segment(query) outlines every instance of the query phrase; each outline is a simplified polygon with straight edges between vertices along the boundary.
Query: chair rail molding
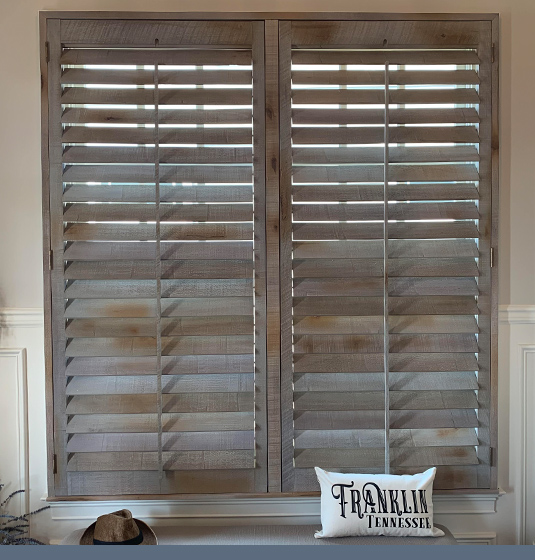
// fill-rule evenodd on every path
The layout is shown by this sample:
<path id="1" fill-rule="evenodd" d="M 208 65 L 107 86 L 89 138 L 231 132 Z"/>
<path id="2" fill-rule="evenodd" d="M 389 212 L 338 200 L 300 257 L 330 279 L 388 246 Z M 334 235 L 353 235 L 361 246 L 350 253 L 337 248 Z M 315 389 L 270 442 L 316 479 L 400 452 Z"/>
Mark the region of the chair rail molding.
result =
<path id="1" fill-rule="evenodd" d="M 518 324 L 535 324 L 535 305 L 519 305 L 508 304 L 499 306 L 499 323 Z"/>
<path id="2" fill-rule="evenodd" d="M 44 313 L 42 308 L 0 308 L 0 328 L 10 328 L 33 327 L 44 328 Z"/>
<path id="3" fill-rule="evenodd" d="M 44 321 L 43 312 L 43 308 L 0 308 L 0 327 L 14 328 L 19 327 L 43 327 Z M 528 324 L 535 323 L 535 305 L 522 305 L 504 304 L 499 306 L 499 321 L 503 323 L 517 324 Z"/>

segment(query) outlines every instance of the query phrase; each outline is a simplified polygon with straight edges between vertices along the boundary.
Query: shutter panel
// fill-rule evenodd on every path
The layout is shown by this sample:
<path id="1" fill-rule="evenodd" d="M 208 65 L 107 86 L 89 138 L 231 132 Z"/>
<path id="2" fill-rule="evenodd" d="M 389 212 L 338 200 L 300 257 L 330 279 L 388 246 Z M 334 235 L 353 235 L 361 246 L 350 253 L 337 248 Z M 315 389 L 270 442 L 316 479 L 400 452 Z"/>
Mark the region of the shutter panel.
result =
<path id="1" fill-rule="evenodd" d="M 491 166 L 490 161 L 491 93 L 490 22 L 299 22 L 281 22 L 281 186 L 282 196 L 281 253 L 282 327 L 283 491 L 310 491 L 318 488 L 313 466 L 344 472 L 385 472 L 385 436 L 389 443 L 391 473 L 412 473 L 437 465 L 437 488 L 488 488 L 490 484 L 490 270 Z M 388 306 L 388 337 L 383 336 L 384 300 Z M 386 238 L 384 232 L 386 180 L 388 200 Z M 388 371 L 384 366 L 384 339 L 388 341 Z"/>
<path id="2" fill-rule="evenodd" d="M 262 325 L 265 305 L 263 234 L 263 93 L 261 89 L 263 25 L 240 22 L 92 22 L 65 21 L 61 25 L 61 43 L 53 42 L 51 111 L 62 116 L 52 139 L 51 211 L 63 228 L 54 230 L 53 313 L 56 328 L 54 344 L 55 440 L 57 456 L 56 495 L 182 494 L 266 491 L 264 434 L 256 429 L 264 423 L 265 333 Z"/>

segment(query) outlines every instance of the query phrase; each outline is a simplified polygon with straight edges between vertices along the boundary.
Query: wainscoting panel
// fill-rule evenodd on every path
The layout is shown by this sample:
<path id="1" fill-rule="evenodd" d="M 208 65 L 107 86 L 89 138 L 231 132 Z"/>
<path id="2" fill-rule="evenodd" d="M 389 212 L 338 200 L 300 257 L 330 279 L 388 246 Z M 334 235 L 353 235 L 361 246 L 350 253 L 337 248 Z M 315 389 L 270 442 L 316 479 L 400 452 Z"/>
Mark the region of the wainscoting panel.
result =
<path id="1" fill-rule="evenodd" d="M 521 515 L 521 537 L 523 544 L 533 544 L 535 540 L 535 423 L 535 345 L 522 345 L 522 377 L 521 375 L 523 398 L 521 405 L 523 422 L 522 444 L 523 448 L 521 466 L 522 470 Z"/>
<path id="2" fill-rule="evenodd" d="M 499 436 L 498 457 L 499 487 L 505 492 L 498 498 L 489 494 L 464 494 L 435 497 L 436 522 L 446 525 L 462 544 L 531 544 L 535 537 L 535 483 L 532 479 L 535 467 L 535 306 L 501 306 L 500 311 L 499 362 Z M 30 508 L 35 509 L 46 504 L 46 485 L 45 411 L 44 400 L 43 318 L 41 309 L 0 309 L 0 367 L 0 380 L 5 388 L 0 394 L 0 408 L 5 418 L 9 414 L 10 429 L 9 452 L 0 452 L 0 476 L 15 478 L 18 485 L 30 488 Z M 317 498 L 271 498 L 262 500 L 203 500 L 199 501 L 81 502 L 53 503 L 51 510 L 40 513 L 32 521 L 32 536 L 55 544 L 73 530 L 88 526 L 99 515 L 124 507 L 131 509 L 135 515 L 154 525 L 197 524 L 225 525 L 246 524 L 317 524 L 319 520 L 319 502 Z M 24 391 L 26 368 L 28 372 L 28 420 L 26 414 Z"/>
<path id="3" fill-rule="evenodd" d="M 27 392 L 26 351 L 22 349 L 0 349 L 0 363 L 1 419 L 2 429 L 0 453 L 0 483 L 5 484 L 5 488 L 2 495 L 4 499 L 11 492 L 29 487 L 27 404 Z M 9 506 L 9 514 L 18 515 L 29 505 L 29 493 L 13 497 Z"/>

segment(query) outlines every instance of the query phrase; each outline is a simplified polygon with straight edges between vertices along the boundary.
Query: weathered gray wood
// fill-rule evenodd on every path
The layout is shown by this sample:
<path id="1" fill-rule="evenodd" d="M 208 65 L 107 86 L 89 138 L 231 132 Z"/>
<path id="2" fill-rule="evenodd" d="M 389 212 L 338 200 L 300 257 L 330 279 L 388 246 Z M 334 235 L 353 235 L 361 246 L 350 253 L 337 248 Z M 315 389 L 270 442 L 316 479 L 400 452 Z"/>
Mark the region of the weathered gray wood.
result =
<path id="1" fill-rule="evenodd" d="M 319 182 L 379 182 L 383 168 L 382 165 L 332 165 L 325 166 L 295 166 L 293 174 L 294 181 L 302 183 Z M 389 167 L 389 176 L 392 181 L 406 182 L 411 181 L 417 182 L 424 181 L 477 181 L 479 177 L 476 166 L 472 164 L 424 165 L 413 165 L 394 164 Z"/>
<path id="2" fill-rule="evenodd" d="M 345 164 L 349 163 L 372 164 L 381 164 L 384 159 L 384 149 L 371 146 L 365 147 L 342 147 L 320 148 L 308 147 L 292 149 L 293 164 L 313 164 L 332 163 Z M 430 162 L 434 163 L 464 161 L 479 161 L 479 154 L 475 146 L 456 145 L 451 147 L 433 146 L 422 147 L 409 145 L 409 146 L 389 148 L 389 163 L 407 163 Z M 448 185 L 436 185 L 436 190 L 447 188 Z M 468 187 L 468 185 L 449 185 L 453 188 Z M 391 187 L 391 192 L 397 192 L 401 188 Z M 82 148 L 71 148 L 71 150 L 78 150 Z M 325 109 L 326 114 L 331 112 Z M 332 120 L 326 124 L 332 124 Z M 435 116 L 436 111 L 432 111 Z M 367 109 L 366 113 L 371 111 Z"/>
<path id="3" fill-rule="evenodd" d="M 298 373 L 333 372 L 352 372 L 359 373 L 378 372 L 383 371 L 382 354 L 294 354 L 294 372 Z M 477 361 L 473 353 L 406 353 L 402 354 L 391 354 L 389 358 L 390 370 L 405 372 L 434 371 L 438 372 L 445 371 L 474 371 L 478 369 Z"/>
<path id="4" fill-rule="evenodd" d="M 357 316 L 382 315 L 380 304 L 382 298 L 364 297 L 321 297 L 305 298 L 294 298 L 294 316 L 345 316 L 350 315 Z M 472 296 L 430 296 L 425 298 L 411 297 L 389 297 L 391 315 L 411 316 L 416 315 L 478 315 L 477 303 Z"/>
<path id="5" fill-rule="evenodd" d="M 438 467 L 434 482 L 434 490 L 446 490 L 446 492 L 452 490 L 461 492 L 464 490 L 477 487 L 478 476 L 477 471 L 479 467 L 473 465 L 465 466 L 452 466 L 444 465 Z M 313 468 L 301 468 L 296 470 L 296 492 L 306 492 L 319 491 L 319 484 L 315 472 Z M 382 474 L 384 471 L 384 464 L 378 467 L 369 467 L 361 468 L 353 466 L 351 467 L 337 467 L 333 466 L 326 468 L 340 472 L 344 472 L 353 473 L 360 472 L 364 474 Z M 392 467 L 391 474 L 415 474 L 420 473 L 425 469 L 425 465 L 416 467 Z"/>
<path id="6" fill-rule="evenodd" d="M 366 448 L 381 448 L 385 445 L 382 430 L 349 430 L 333 430 L 327 431 L 317 430 L 303 430 L 296 432 L 296 449 L 343 449 Z M 478 445 L 478 440 L 474 428 L 452 428 L 443 430 L 429 429 L 395 430 L 390 431 L 390 447 L 412 448 L 417 447 L 448 447 Z"/>
<path id="7" fill-rule="evenodd" d="M 472 239 L 440 240 L 394 240 L 389 243 L 389 258 L 430 258 L 439 257 L 443 258 L 456 257 L 477 257 L 479 252 L 475 243 Z M 381 241 L 369 240 L 358 241 L 346 240 L 342 243 L 338 242 L 326 241 L 294 242 L 293 246 L 295 259 L 320 258 L 381 258 Z"/>
<path id="8" fill-rule="evenodd" d="M 473 445 L 464 447 L 422 447 L 414 449 L 406 448 L 401 449 L 393 447 L 391 451 L 391 463 L 398 467 L 415 467 L 453 465 L 473 465 L 478 464 L 478 459 Z M 295 460 L 296 468 L 310 468 L 317 466 L 324 468 L 336 462 L 337 466 L 350 467 L 357 465 L 361 467 L 377 467 L 384 463 L 384 449 L 369 449 L 364 448 L 355 450 L 339 449 L 321 449 L 297 450 Z M 333 459 L 333 453 L 336 453 L 336 459 Z"/>
<path id="9" fill-rule="evenodd" d="M 398 19 L 395 25 L 390 22 L 369 18 L 368 21 L 296 21 L 292 21 L 292 45 L 297 45 L 301 48 L 333 48 L 375 48 L 383 46 L 385 37 L 390 48 L 400 47 L 429 49 L 434 48 L 474 48 L 478 45 L 480 33 L 483 22 L 471 21 L 442 21 L 426 18 L 428 21 L 408 20 Z"/>
<path id="10" fill-rule="evenodd" d="M 65 260 L 104 261 L 131 260 L 153 260 L 155 255 L 155 243 L 140 242 L 108 243 L 78 241 L 73 243 L 65 250 Z M 252 252 L 252 242 L 206 242 L 193 245 L 187 242 L 161 242 L 163 260 L 186 260 L 190 259 L 209 260 L 233 259 L 241 260 L 249 258 Z"/>
<path id="11" fill-rule="evenodd" d="M 92 181 L 99 182 L 126 183 L 147 183 L 152 184 L 154 180 L 154 165 L 96 165 L 84 164 L 82 165 L 69 165 L 64 168 L 63 181 L 69 183 L 80 183 Z M 228 165 L 215 166 L 211 165 L 166 165 L 160 164 L 160 179 L 161 183 L 204 182 L 218 182 L 251 183 L 252 171 L 251 166 L 244 164 L 238 166 Z"/>
<path id="12" fill-rule="evenodd" d="M 84 65 L 88 64 L 99 65 L 148 65 L 157 63 L 161 65 L 200 65 L 204 64 L 213 65 L 251 65 L 251 52 L 247 49 L 236 50 L 226 49 L 184 49 L 180 50 L 136 49 L 65 49 L 61 56 L 61 65 Z M 460 52 L 449 55 L 455 60 L 474 60 Z M 426 56 L 428 60 L 434 59 L 432 51 Z M 475 62 L 462 62 L 466 64 Z"/>
<path id="13" fill-rule="evenodd" d="M 330 353 L 334 354 L 373 353 L 379 353 L 383 351 L 382 335 L 356 335 L 294 335 L 294 353 Z M 390 339 L 390 353 L 439 352 L 478 352 L 477 342 L 474 334 L 391 334 Z"/>
<path id="14" fill-rule="evenodd" d="M 349 426 L 361 429 L 373 429 L 384 430 L 384 410 L 369 410 L 349 411 L 305 411 L 295 412 L 295 430 L 344 430 Z M 478 426 L 478 422 L 475 410 L 467 408 L 466 409 L 440 410 L 420 410 L 417 415 L 411 410 L 391 410 L 391 429 L 473 428 Z"/>
<path id="15" fill-rule="evenodd" d="M 384 91 L 369 89 L 302 89 L 292 92 L 292 101 L 296 104 L 384 104 Z M 476 90 L 471 88 L 459 88 L 457 89 L 433 90 L 415 90 L 407 89 L 391 90 L 390 95 L 390 104 L 441 104 L 445 103 L 462 104 L 476 104 L 480 101 Z"/>
<path id="16" fill-rule="evenodd" d="M 134 127 L 122 128 L 109 127 L 103 128 L 79 126 L 71 126 L 64 129 L 62 139 L 64 143 L 136 144 L 153 144 L 153 130 L 149 128 Z M 247 128 L 210 128 L 205 127 L 199 128 L 163 129 L 160 133 L 161 145 L 172 144 L 239 144 L 250 145 L 252 140 L 251 129 Z"/>
<path id="17" fill-rule="evenodd" d="M 190 204 L 186 205 L 162 204 L 160 208 L 160 217 L 162 221 L 217 221 L 252 221 L 253 215 L 253 204 Z M 132 221 L 136 219 L 140 221 L 154 220 L 157 212 L 156 205 L 148 204 L 95 204 L 73 203 L 68 206 L 64 213 L 64 222 L 110 221 Z"/>
<path id="18" fill-rule="evenodd" d="M 167 394 L 188 393 L 226 393 L 247 392 L 252 393 L 254 389 L 254 374 L 210 374 L 171 376 L 165 376 L 162 386 L 162 391 Z M 157 393 L 157 380 L 155 375 L 129 376 L 74 376 L 67 384 L 67 395 L 97 395 L 101 394 L 112 395 L 122 394 Z"/>
<path id="19" fill-rule="evenodd" d="M 374 277 L 381 277 L 383 273 L 383 263 L 378 259 L 307 259 L 299 260 L 295 259 L 293 263 L 293 269 L 294 279 L 305 278 L 324 278 L 328 279 L 343 278 Z M 479 273 L 476 261 L 472 258 L 458 258 L 432 259 L 421 258 L 417 259 L 392 259 L 389 268 L 389 277 L 477 277 Z M 409 281 L 400 285 L 401 279 L 398 283 L 398 289 L 408 285 Z M 413 280 L 419 283 L 422 278 Z"/>
<path id="20" fill-rule="evenodd" d="M 120 241 L 131 240 L 135 241 L 142 240 L 154 240 L 156 236 L 155 225 L 151 224 L 106 224 L 68 223 L 65 229 L 65 239 L 70 241 L 85 240 Z M 161 224 L 161 238 L 167 240 L 253 240 L 253 226 L 249 223 L 220 224 L 198 223 L 178 225 Z"/>
<path id="21" fill-rule="evenodd" d="M 414 315 L 410 316 L 389 316 L 389 332 L 410 334 L 425 333 L 445 334 L 478 333 L 478 326 L 475 318 L 470 316 L 440 315 Z M 362 317 L 348 316 L 297 316 L 294 322 L 294 331 L 295 335 L 312 334 L 382 334 L 382 324 L 379 316 Z"/>
<path id="22" fill-rule="evenodd" d="M 279 22 L 275 20 L 268 20 L 264 22 L 265 42 L 264 54 L 265 120 L 265 164 L 266 244 L 266 281 L 267 285 L 266 328 L 267 374 L 268 462 L 268 492 L 280 492 L 282 488 L 282 469 L 281 396 L 281 358 L 280 251 L 280 169 L 281 157 L 279 139 L 280 116 L 279 111 Z"/>
<path id="23" fill-rule="evenodd" d="M 164 413 L 204 413 L 227 412 L 244 412 L 253 410 L 253 392 L 244 392 L 236 393 L 226 392 L 224 393 L 191 393 L 169 394 L 163 395 L 162 406 Z M 118 414 L 139 414 L 156 413 L 158 409 L 157 393 L 152 394 L 129 394 L 79 395 L 71 396 L 67 408 L 67 415 L 87 415 L 113 413 Z"/>
<path id="24" fill-rule="evenodd" d="M 246 430 L 252 429 L 254 425 L 253 412 L 215 412 L 211 413 L 163 413 L 163 429 L 167 432 L 214 431 L 223 431 Z M 67 425 L 67 433 L 114 433 L 118 432 L 133 433 L 158 432 L 157 414 L 90 414 L 72 416 Z"/>
<path id="25" fill-rule="evenodd" d="M 377 109 L 298 109 L 292 110 L 292 123 L 298 125 L 337 124 L 384 124 L 384 111 Z M 455 109 L 391 109 L 389 121 L 391 124 L 442 123 L 479 123 L 479 117 L 477 111 L 473 108 Z M 242 122 L 230 120 L 226 122 Z M 227 116 L 225 112 L 222 118 Z M 63 121 L 67 122 L 78 122 L 76 121 Z M 245 114 L 243 117 L 245 123 Z"/>
<path id="26" fill-rule="evenodd" d="M 294 224 L 294 241 L 313 240 L 331 240 L 338 239 L 342 240 L 357 239 L 381 239 L 382 223 L 340 223 L 336 222 L 330 223 L 311 223 L 303 222 Z M 478 230 L 474 221 L 463 220 L 449 223 L 432 223 L 426 221 L 406 223 L 389 222 L 389 239 L 405 239 L 478 238 Z"/>
<path id="27" fill-rule="evenodd" d="M 250 431 L 204 432 L 198 432 L 170 433 L 162 435 L 163 447 L 164 451 L 185 451 L 210 449 L 214 451 L 218 450 L 243 449 L 254 449 L 254 431 Z M 71 453 L 80 452 L 146 451 L 157 451 L 157 434 L 110 434 L 74 434 L 70 437 L 67 450 Z"/>
<path id="28" fill-rule="evenodd" d="M 103 124 L 150 124 L 155 122 L 155 109 L 103 109 L 81 108 L 67 108 L 62 115 L 62 122 L 68 124 L 94 123 Z M 196 110 L 185 109 L 181 110 L 158 111 L 160 124 L 250 124 L 252 119 L 251 109 L 206 110 L 200 109 Z M 465 122 L 464 119 L 452 122 Z M 114 74 L 121 75 L 120 71 Z"/>
<path id="29" fill-rule="evenodd" d="M 162 337 L 162 353 L 169 356 L 192 355 L 213 355 L 240 354 L 253 353 L 254 349 L 254 336 L 252 335 L 213 336 Z"/>
<path id="30" fill-rule="evenodd" d="M 66 347 L 66 357 L 99 356 L 99 357 L 114 356 L 151 356 L 156 355 L 156 337 L 119 337 L 117 338 L 74 338 L 69 341 Z"/>
<path id="31" fill-rule="evenodd" d="M 379 50 L 357 51 L 332 50 L 320 49 L 316 50 L 308 49 L 296 49 L 292 54 L 292 60 L 294 64 L 333 64 L 344 65 L 349 64 L 360 65 L 372 65 L 376 64 L 383 65 L 387 60 L 389 64 L 434 65 L 450 64 L 462 65 L 479 65 L 479 58 L 476 50 L 420 50 L 410 51 L 404 50 L 383 52 Z"/>
<path id="32" fill-rule="evenodd" d="M 292 72 L 292 83 L 299 85 L 358 85 L 371 86 L 384 84 L 384 73 L 380 70 L 372 71 L 359 69 L 333 70 L 327 68 L 323 70 L 316 69 L 312 70 L 297 70 Z M 389 72 L 389 79 L 392 85 L 444 85 L 448 84 L 463 85 L 479 85 L 479 77 L 476 71 L 470 70 L 432 71 L 398 70 Z"/>
<path id="33" fill-rule="evenodd" d="M 241 355 L 213 355 L 162 357 L 163 371 L 164 375 L 201 374 L 242 373 L 253 373 L 254 369 L 254 356 L 250 353 Z"/>
<path id="34" fill-rule="evenodd" d="M 107 85 L 135 85 L 140 86 L 153 85 L 153 70 L 144 68 L 135 70 L 125 69 L 107 69 L 67 68 L 62 72 L 61 85 L 66 86 Z M 165 70 L 164 67 L 159 67 L 159 84 L 168 86 L 173 85 L 177 86 L 190 85 L 238 85 L 251 84 L 252 80 L 250 68 L 227 70 Z"/>
<path id="35" fill-rule="evenodd" d="M 333 126 L 334 127 L 299 127 L 294 129 L 292 135 L 294 144 L 380 144 L 383 139 L 383 129 L 378 127 L 350 127 L 346 128 Z M 476 128 L 471 126 L 435 127 L 398 127 L 392 126 L 390 132 L 390 142 L 411 144 L 416 143 L 479 143 L 479 136 Z"/>
<path id="36" fill-rule="evenodd" d="M 118 146 L 97 147 L 91 146 L 67 146 L 63 153 L 63 162 L 67 164 L 76 163 L 107 164 L 154 164 L 154 148 L 146 146 L 130 146 L 126 147 Z M 239 148 L 229 148 L 221 146 L 216 148 L 203 147 L 189 148 L 160 148 L 160 159 L 163 164 L 213 164 L 252 163 L 252 149 L 247 147 Z M 142 191 L 140 186 L 135 187 L 131 186 L 122 190 L 132 190 L 136 192 L 150 192 Z M 152 189 L 152 196 L 148 196 L 143 202 L 154 201 L 154 189 Z M 194 192 L 193 190 L 182 187 L 187 192 Z M 217 192 L 217 187 L 211 187 Z"/>
<path id="37" fill-rule="evenodd" d="M 291 106 L 292 100 L 291 77 L 291 22 L 279 21 L 279 48 L 278 52 L 279 80 L 279 134 L 280 166 L 279 173 L 280 215 L 280 318 L 281 324 L 280 337 L 280 366 L 281 440 L 281 491 L 294 491 L 293 441 L 293 394 L 292 363 L 293 359 L 292 338 L 292 284 L 291 277 L 292 251 L 292 170 L 291 148 L 294 142 L 291 124 Z"/>
<path id="38" fill-rule="evenodd" d="M 252 26 L 250 22 L 242 21 L 174 21 L 165 18 L 158 21 L 136 21 L 120 19 L 104 21 L 96 19 L 85 21 L 78 19 L 63 19 L 61 25 L 61 42 L 75 45 L 95 45 L 137 47 L 154 47 L 156 38 L 159 42 L 159 46 L 205 48 L 209 45 L 224 47 L 232 46 L 250 48 L 252 40 Z"/>
<path id="39" fill-rule="evenodd" d="M 294 405 L 296 411 L 312 410 L 333 411 L 364 410 L 384 410 L 384 398 L 383 391 L 377 392 L 307 392 L 294 394 Z M 474 391 L 390 391 L 390 404 L 391 410 L 404 410 L 473 409 L 478 407 L 477 399 Z"/>
<path id="40" fill-rule="evenodd" d="M 66 429 L 67 417 L 65 411 L 65 374 L 66 358 L 65 353 L 66 337 L 63 329 L 64 325 L 63 312 L 65 302 L 63 293 L 64 287 L 62 268 L 64 252 L 62 212 L 63 208 L 61 199 L 62 189 L 61 139 L 62 129 L 60 121 L 61 109 L 60 97 L 61 93 L 61 69 L 59 62 L 62 48 L 60 38 L 60 19 L 52 20 L 46 34 L 47 45 L 41 45 L 46 57 L 48 80 L 47 88 L 48 106 L 42 110 L 48 114 L 48 135 L 44 142 L 47 153 L 48 175 L 48 190 L 49 198 L 44 207 L 49 209 L 51 219 L 44 221 L 44 227 L 49 226 L 49 230 L 45 238 L 49 244 L 44 246 L 45 256 L 44 263 L 45 277 L 49 274 L 50 284 L 50 293 L 45 297 L 50 298 L 51 344 L 52 363 L 48 362 L 49 367 L 52 366 L 53 400 L 54 409 L 53 414 L 54 433 L 49 435 L 49 441 L 53 442 L 54 455 L 57 455 L 52 473 L 54 478 L 54 487 L 52 491 L 55 496 L 64 496 L 68 494 L 68 485 L 66 469 L 66 448 L 67 440 Z"/>
<path id="41" fill-rule="evenodd" d="M 151 471 L 81 472 L 68 472 L 68 482 L 69 494 L 75 496 L 98 496 L 103 498 L 113 496 L 132 496 L 136 498 L 153 497 L 169 494 L 201 494 L 250 493 L 254 492 L 254 469 L 242 469 L 236 470 L 230 470 L 168 471 L 164 472 L 164 477 L 161 481 L 157 471 Z"/>
<path id="42" fill-rule="evenodd" d="M 230 315 L 228 314 L 252 316 L 253 312 L 253 297 L 222 297 L 220 298 L 167 298 L 162 301 L 162 312 L 164 317 L 209 316 Z"/>
<path id="43" fill-rule="evenodd" d="M 294 379 L 294 390 L 298 392 L 311 391 L 384 391 L 385 387 L 383 372 L 374 372 L 370 373 L 315 373 L 295 374 Z M 452 386 L 459 390 L 477 390 L 478 386 L 475 372 L 390 372 L 389 379 L 389 386 L 391 390 L 400 391 L 439 390 L 450 390 Z"/>
<path id="44" fill-rule="evenodd" d="M 159 97 L 159 105 L 239 105 L 250 106 L 252 102 L 252 93 L 250 89 L 225 89 L 190 88 L 186 89 L 177 89 L 161 90 Z M 74 104 L 78 105 L 89 104 L 115 104 L 138 105 L 154 105 L 153 89 L 138 88 L 132 89 L 126 89 L 104 88 L 105 89 L 73 87 L 64 89 L 61 98 L 63 104 Z M 451 90 L 462 92 L 463 90 Z"/>
<path id="45" fill-rule="evenodd" d="M 432 203 L 424 202 L 411 204 L 395 203 L 389 204 L 389 219 L 396 220 L 420 220 L 449 219 L 478 219 L 479 212 L 475 202 L 461 201 L 463 202 L 442 202 Z M 324 204 L 293 204 L 293 221 L 368 220 L 380 220 L 384 209 L 378 204 L 343 204 L 325 202 Z"/>
<path id="46" fill-rule="evenodd" d="M 62 236 L 63 224 L 60 217 L 62 212 L 61 195 L 61 127 L 60 123 L 61 107 L 60 101 L 61 87 L 59 83 L 61 71 L 59 60 L 61 45 L 59 37 L 60 19 L 54 19 L 46 23 L 46 27 L 41 28 L 41 84 L 42 100 L 41 113 L 43 121 L 42 140 L 43 186 L 43 263 L 45 290 L 44 296 L 46 353 L 47 381 L 46 386 L 48 394 L 47 442 L 49 446 L 47 459 L 49 496 L 64 496 L 68 494 L 65 453 L 66 443 L 65 387 L 64 378 L 66 360 L 64 354 L 65 336 L 62 330 L 63 322 L 61 318 L 64 303 L 63 296 L 62 268 L 63 244 Z M 54 455 L 58 456 L 54 462 Z"/>
<path id="47" fill-rule="evenodd" d="M 86 472 L 123 471 L 127 469 L 138 471 L 157 471 L 159 462 L 158 452 L 100 452 L 76 453 L 69 459 L 67 468 L 69 472 Z M 228 451 L 185 451 L 178 453 L 164 452 L 162 457 L 164 470 L 168 471 L 189 470 L 231 469 L 247 469 L 254 468 L 254 452 L 250 450 L 238 450 Z"/>

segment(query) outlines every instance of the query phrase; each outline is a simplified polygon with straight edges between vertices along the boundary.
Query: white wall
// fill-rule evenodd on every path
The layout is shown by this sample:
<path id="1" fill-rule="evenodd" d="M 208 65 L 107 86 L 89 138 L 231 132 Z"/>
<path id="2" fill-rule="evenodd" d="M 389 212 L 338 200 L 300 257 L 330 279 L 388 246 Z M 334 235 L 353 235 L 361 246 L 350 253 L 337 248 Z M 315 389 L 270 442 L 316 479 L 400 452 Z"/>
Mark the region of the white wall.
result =
<path id="1" fill-rule="evenodd" d="M 535 221 L 532 216 L 535 205 L 532 126 L 535 121 L 535 106 L 532 102 L 532 92 L 535 85 L 535 36 L 532 31 L 535 9 L 534 0 L 330 0 L 327 4 L 321 0 L 183 0 L 179 4 L 170 0 L 29 0 L 1 0 L 0 5 L 0 105 L 1 109 L 0 146 L 0 307 L 18 311 L 7 319 L 9 329 L 1 329 L 0 348 L 27 348 L 28 378 L 29 487 L 32 506 L 38 506 L 46 491 L 44 377 L 42 351 L 43 335 L 41 326 L 20 326 L 22 322 L 38 325 L 33 315 L 19 314 L 26 308 L 39 312 L 42 300 L 39 43 L 38 38 L 38 11 L 43 9 L 66 10 L 241 11 L 295 11 L 428 12 L 499 12 L 501 16 L 500 67 L 501 158 L 500 229 L 499 263 L 500 269 L 500 303 L 517 305 L 510 315 L 526 323 L 501 324 L 499 382 L 499 485 L 508 493 L 497 502 L 498 513 L 474 514 L 440 514 L 439 518 L 458 533 L 472 532 L 472 537 L 491 542 L 495 532 L 499 543 L 511 543 L 520 538 L 522 502 L 518 491 L 522 476 L 521 417 L 519 404 L 522 400 L 522 375 L 535 373 L 523 369 L 521 344 L 535 344 L 535 327 L 530 306 L 535 304 L 535 253 L 532 241 L 535 237 Z M 36 518 L 33 529 L 35 536 L 59 538 L 68 528 L 88 524 L 89 519 L 61 520 L 52 517 L 68 517 L 75 509 L 55 509 Z M 465 501 L 454 504 L 454 511 L 484 502 Z M 309 504 L 307 520 L 313 519 L 315 504 Z M 1 375 L 13 366 L 0 361 Z M 90 518 L 94 510 L 74 516 Z M 528 512 L 535 505 L 528 500 L 525 504 Z M 0 393 L 0 410 L 6 397 Z M 282 510 L 295 506 L 281 503 Z M 8 455 L 0 452 L 0 461 Z"/>

